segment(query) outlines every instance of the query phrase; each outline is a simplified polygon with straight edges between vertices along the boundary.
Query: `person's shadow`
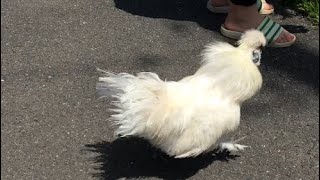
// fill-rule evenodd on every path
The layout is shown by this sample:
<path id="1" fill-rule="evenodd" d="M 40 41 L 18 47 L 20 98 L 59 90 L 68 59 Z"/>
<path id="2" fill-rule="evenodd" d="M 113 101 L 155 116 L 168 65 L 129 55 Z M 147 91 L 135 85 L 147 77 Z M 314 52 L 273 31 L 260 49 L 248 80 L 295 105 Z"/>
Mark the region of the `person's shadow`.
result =
<path id="1" fill-rule="evenodd" d="M 168 156 L 159 150 L 151 146 L 147 141 L 137 138 L 121 138 L 111 142 L 100 142 L 93 144 L 89 144 L 85 146 L 85 150 L 91 153 L 99 153 L 92 159 L 98 172 L 92 176 L 107 180 L 113 180 L 123 178 L 153 177 L 158 177 L 164 179 L 185 179 L 192 176 L 202 169 L 213 163 L 215 161 L 227 161 L 240 157 L 237 155 L 232 155 L 226 152 L 212 153 L 201 155 L 195 158 L 177 159 Z"/>
<path id="2" fill-rule="evenodd" d="M 175 32 L 180 33 L 188 30 L 188 25 L 183 23 L 185 21 L 196 22 L 202 27 L 211 31 L 220 32 L 220 27 L 224 22 L 227 14 L 215 14 L 206 9 L 207 0 L 114 0 L 116 8 L 120 9 L 128 13 L 135 15 L 152 18 L 157 18 L 175 20 L 181 22 L 172 22 L 170 28 Z M 272 67 L 281 71 L 290 72 L 295 78 L 300 79 L 318 88 L 319 84 L 319 74 L 318 76 L 319 69 L 318 54 L 315 54 L 307 49 L 303 48 L 297 43 L 288 48 L 282 48 L 278 49 L 272 48 L 269 50 L 264 51 L 262 64 L 265 66 Z M 309 31 L 304 25 L 288 24 L 282 24 L 282 26 L 290 32 L 295 34 L 300 33 L 306 33 Z M 279 1 L 275 0 L 269 0 L 274 5 L 276 10 L 275 14 L 282 16 L 284 19 L 291 17 L 286 11 L 286 8 L 280 5 Z M 225 37 L 226 42 L 234 43 L 235 42 Z M 271 59 L 278 59 L 276 63 L 269 60 Z M 288 58 L 288 54 L 290 54 L 290 58 Z"/>
<path id="3" fill-rule="evenodd" d="M 210 12 L 206 7 L 207 0 L 114 0 L 116 8 L 120 9 L 128 13 L 135 15 L 152 18 L 158 18 L 174 20 L 181 21 L 189 21 L 198 23 L 203 28 L 215 31 L 219 31 L 221 26 L 226 18 L 226 14 L 219 14 Z M 303 26 L 297 25 L 284 25 L 284 27 L 293 33 L 305 33 L 309 31 Z M 281 7 L 281 9 L 277 8 L 277 12 L 277 13 L 281 14 L 284 18 L 289 17 Z M 178 26 L 177 29 L 183 30 L 181 23 L 179 28 Z M 279 3 L 271 2 L 277 5 L 278 8 Z"/>
<path id="4" fill-rule="evenodd" d="M 218 31 L 226 16 L 225 14 L 214 14 L 210 12 L 206 9 L 206 0 L 114 0 L 116 8 L 120 9 L 126 12 L 131 14 L 145 17 L 156 18 L 168 19 L 172 20 L 185 21 L 197 22 L 201 26 L 207 29 Z"/>

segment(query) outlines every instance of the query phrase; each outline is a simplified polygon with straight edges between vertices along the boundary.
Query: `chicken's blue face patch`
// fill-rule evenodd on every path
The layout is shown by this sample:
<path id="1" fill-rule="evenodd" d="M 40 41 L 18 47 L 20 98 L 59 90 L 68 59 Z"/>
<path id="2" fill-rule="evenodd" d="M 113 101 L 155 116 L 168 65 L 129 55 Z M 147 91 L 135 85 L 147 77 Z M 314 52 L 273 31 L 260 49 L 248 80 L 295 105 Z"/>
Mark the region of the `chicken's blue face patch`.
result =
<path id="1" fill-rule="evenodd" d="M 253 52 L 252 59 L 253 63 L 255 63 L 258 67 L 260 64 L 261 57 L 262 51 L 260 50 L 254 50 Z"/>

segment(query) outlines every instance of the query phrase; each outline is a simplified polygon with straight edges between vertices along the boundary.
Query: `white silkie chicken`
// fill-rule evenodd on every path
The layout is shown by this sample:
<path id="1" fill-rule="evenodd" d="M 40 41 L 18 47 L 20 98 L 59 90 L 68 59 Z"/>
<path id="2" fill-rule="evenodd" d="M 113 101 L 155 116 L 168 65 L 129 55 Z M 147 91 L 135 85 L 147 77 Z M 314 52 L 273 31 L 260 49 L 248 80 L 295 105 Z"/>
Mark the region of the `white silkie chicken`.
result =
<path id="1" fill-rule="evenodd" d="M 184 78 L 178 82 L 161 80 L 156 73 L 148 72 L 143 72 L 139 73 L 135 76 L 126 73 L 116 74 L 104 71 L 104 77 L 100 77 L 97 87 L 98 91 L 104 95 L 101 96 L 111 96 L 115 98 L 114 104 L 117 108 L 112 110 L 116 112 L 111 119 L 118 127 L 116 134 L 122 137 L 134 136 L 143 138 L 169 155 L 178 158 L 194 157 L 202 153 L 208 152 L 217 147 L 231 151 L 243 150 L 246 146 L 231 142 L 219 143 L 219 139 L 224 135 L 236 130 L 240 122 L 240 107 L 241 103 L 255 95 L 262 85 L 262 77 L 257 66 L 258 62 L 254 62 L 254 56 L 262 54 L 260 48 L 266 45 L 266 40 L 264 36 L 261 32 L 254 30 L 248 30 L 238 42 L 238 48 L 224 42 L 218 42 L 207 46 L 202 55 L 203 58 L 201 67 L 195 74 Z"/>

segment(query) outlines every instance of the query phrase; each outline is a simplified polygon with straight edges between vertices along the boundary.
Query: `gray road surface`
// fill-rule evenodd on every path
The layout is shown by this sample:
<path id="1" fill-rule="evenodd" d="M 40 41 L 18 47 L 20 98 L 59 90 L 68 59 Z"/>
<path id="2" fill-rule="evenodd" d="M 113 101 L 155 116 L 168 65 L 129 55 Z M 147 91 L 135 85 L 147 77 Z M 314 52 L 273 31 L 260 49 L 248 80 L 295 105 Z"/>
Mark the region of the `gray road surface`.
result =
<path id="1" fill-rule="evenodd" d="M 213 15 L 205 9 L 206 1 L 176 0 L 4 0 L 1 4 L 1 165 L 1 179 L 15 180 L 22 179 L 70 179 L 77 180 L 100 179 L 110 180 L 117 179 L 151 179 L 248 180 L 301 179 L 305 180 L 318 179 L 319 169 L 319 38 L 318 27 L 313 27 L 305 18 L 280 9 L 273 18 L 297 35 L 298 41 L 293 47 L 282 49 L 268 49 L 264 51 L 261 69 L 264 77 L 264 85 L 261 93 L 243 106 L 241 126 L 234 137 L 248 136 L 243 143 L 252 147 L 243 152 L 231 155 L 203 156 L 195 159 L 175 160 L 164 157 L 147 143 L 137 139 L 117 140 L 113 135 L 113 130 L 108 123 L 107 101 L 97 100 L 95 90 L 98 75 L 96 67 L 117 72 L 129 72 L 152 71 L 158 73 L 162 79 L 177 80 L 196 71 L 199 64 L 199 53 L 206 44 L 218 40 L 234 42 L 221 36 L 218 31 L 226 15 Z"/>

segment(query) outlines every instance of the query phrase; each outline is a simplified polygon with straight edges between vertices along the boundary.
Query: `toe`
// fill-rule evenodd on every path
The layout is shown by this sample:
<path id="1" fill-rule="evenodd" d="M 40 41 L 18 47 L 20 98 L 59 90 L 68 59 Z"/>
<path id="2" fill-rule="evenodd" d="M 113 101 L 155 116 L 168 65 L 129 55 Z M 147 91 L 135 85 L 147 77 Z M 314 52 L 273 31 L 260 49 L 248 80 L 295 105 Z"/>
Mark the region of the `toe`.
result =
<path id="1" fill-rule="evenodd" d="M 263 3 L 263 8 L 266 10 L 270 10 L 274 9 L 273 5 L 269 4 L 270 3 L 265 3 L 264 5 Z"/>
<path id="2" fill-rule="evenodd" d="M 242 151 L 246 148 L 248 147 L 248 146 L 237 144 L 235 144 L 235 148 L 236 146 L 237 150 Z"/>
<path id="3" fill-rule="evenodd" d="M 275 41 L 276 43 L 280 43 L 289 42 L 293 41 L 295 37 L 294 35 L 285 30 L 280 34 L 280 35 Z"/>

